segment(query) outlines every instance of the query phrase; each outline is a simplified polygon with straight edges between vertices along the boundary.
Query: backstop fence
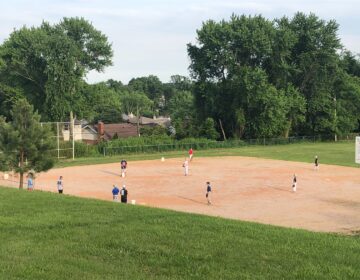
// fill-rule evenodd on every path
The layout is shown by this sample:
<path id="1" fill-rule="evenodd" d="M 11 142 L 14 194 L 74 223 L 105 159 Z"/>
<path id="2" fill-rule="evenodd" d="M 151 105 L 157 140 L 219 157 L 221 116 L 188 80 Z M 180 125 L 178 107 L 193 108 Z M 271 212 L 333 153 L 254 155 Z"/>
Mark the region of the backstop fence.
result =
<path id="1" fill-rule="evenodd" d="M 51 152 L 52 156 L 58 159 L 71 158 L 75 158 L 75 141 L 77 141 L 77 137 L 74 126 L 71 122 L 42 122 L 40 126 L 47 128 L 51 133 L 51 138 L 53 142 L 53 147 L 55 147 Z"/>

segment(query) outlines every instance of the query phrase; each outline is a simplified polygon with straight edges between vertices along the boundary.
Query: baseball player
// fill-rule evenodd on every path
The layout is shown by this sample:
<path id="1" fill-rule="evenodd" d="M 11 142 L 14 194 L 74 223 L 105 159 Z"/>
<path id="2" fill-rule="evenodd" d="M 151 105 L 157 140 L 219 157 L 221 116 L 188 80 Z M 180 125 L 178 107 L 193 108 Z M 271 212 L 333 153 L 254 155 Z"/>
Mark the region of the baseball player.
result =
<path id="1" fill-rule="evenodd" d="M 183 164 L 184 169 L 184 173 L 186 177 L 189 173 L 189 162 L 187 158 L 185 158 L 185 160 Z"/>
<path id="2" fill-rule="evenodd" d="M 296 192 L 297 184 L 297 178 L 295 173 L 293 177 L 292 188 L 293 192 Z"/>
<path id="3" fill-rule="evenodd" d="M 61 194 L 63 194 L 63 179 L 62 181 L 63 177 L 61 176 L 60 176 L 58 181 L 57 182 L 58 193 Z"/>
<path id="4" fill-rule="evenodd" d="M 191 147 L 188 153 L 189 153 L 189 159 L 191 162 L 193 155 L 193 151 L 192 147 Z"/>
<path id="5" fill-rule="evenodd" d="M 121 176 L 124 177 L 125 177 L 126 173 L 127 163 L 127 161 L 123 159 L 121 162 Z"/>
<path id="6" fill-rule="evenodd" d="M 34 184 L 33 179 L 31 175 L 31 174 L 28 175 L 27 186 L 27 190 L 32 191 L 34 188 Z"/>
<path id="7" fill-rule="evenodd" d="M 206 186 L 206 196 L 208 205 L 211 205 L 211 195 L 212 189 L 209 181 L 208 183 L 207 181 Z"/>
<path id="8" fill-rule="evenodd" d="M 314 170 L 317 170 L 315 171 L 319 170 L 319 166 L 318 157 L 316 154 L 314 162 Z"/>

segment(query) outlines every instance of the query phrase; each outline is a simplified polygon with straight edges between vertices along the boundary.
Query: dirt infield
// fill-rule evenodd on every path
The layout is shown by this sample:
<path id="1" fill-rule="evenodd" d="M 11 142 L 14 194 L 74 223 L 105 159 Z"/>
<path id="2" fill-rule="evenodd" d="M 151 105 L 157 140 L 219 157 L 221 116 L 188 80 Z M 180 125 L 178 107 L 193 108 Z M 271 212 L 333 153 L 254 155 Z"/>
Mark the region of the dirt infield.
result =
<path id="1" fill-rule="evenodd" d="M 166 159 L 164 163 L 159 160 L 129 162 L 128 167 L 127 178 L 120 178 L 120 163 L 73 167 L 52 170 L 39 176 L 36 180 L 35 188 L 50 191 L 56 191 L 56 181 L 59 175 L 64 176 L 64 193 L 79 196 L 111 200 L 112 185 L 116 184 L 121 187 L 124 182 L 129 190 L 129 201 L 136 200 L 136 204 L 165 208 L 183 211 L 283 226 L 319 231 L 348 233 L 360 230 L 360 168 L 354 168 L 326 165 L 321 165 L 319 171 L 314 171 L 311 164 L 275 160 L 271 160 L 243 157 L 214 157 L 210 158 L 195 158 L 190 164 L 190 176 L 183 176 L 182 159 Z M 213 188 L 212 200 L 214 205 L 208 206 L 205 199 L 206 181 L 210 181 Z M 293 193 L 291 187 L 293 173 L 297 173 L 298 183 L 297 192 Z M 0 185 L 10 185 L 8 181 L 0 180 Z"/>

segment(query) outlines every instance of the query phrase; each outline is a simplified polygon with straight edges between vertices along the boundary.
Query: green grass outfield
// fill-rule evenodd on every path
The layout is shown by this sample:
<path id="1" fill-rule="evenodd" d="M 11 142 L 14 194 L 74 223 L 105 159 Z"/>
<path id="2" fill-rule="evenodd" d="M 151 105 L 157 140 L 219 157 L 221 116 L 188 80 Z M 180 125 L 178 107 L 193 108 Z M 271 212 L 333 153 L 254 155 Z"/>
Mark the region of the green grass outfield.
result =
<path id="1" fill-rule="evenodd" d="M 30 192 L 0 187 L 0 279 L 202 279 L 360 279 L 360 237 L 308 232 L 303 230 L 296 230 L 171 211 L 60 195 L 53 193 Z"/>
<path id="2" fill-rule="evenodd" d="M 246 146 L 238 148 L 217 149 L 203 150 L 195 151 L 195 157 L 228 156 L 245 156 L 303 162 L 314 162 L 314 155 L 319 155 L 319 164 L 329 164 L 356 167 L 360 167 L 360 165 L 355 163 L 355 141 L 341 141 L 339 142 L 325 142 L 289 144 L 285 145 L 259 146 Z M 108 157 L 82 158 L 75 159 L 74 161 L 71 160 L 61 161 L 56 164 L 56 167 L 63 167 L 79 165 L 84 165 L 119 162 L 123 157 L 120 156 Z M 123 156 L 129 161 L 136 160 L 159 159 L 163 156 L 167 158 L 183 157 L 187 156 L 187 151 L 179 151 L 175 152 L 168 152 L 152 154 L 141 154 L 127 155 Z"/>

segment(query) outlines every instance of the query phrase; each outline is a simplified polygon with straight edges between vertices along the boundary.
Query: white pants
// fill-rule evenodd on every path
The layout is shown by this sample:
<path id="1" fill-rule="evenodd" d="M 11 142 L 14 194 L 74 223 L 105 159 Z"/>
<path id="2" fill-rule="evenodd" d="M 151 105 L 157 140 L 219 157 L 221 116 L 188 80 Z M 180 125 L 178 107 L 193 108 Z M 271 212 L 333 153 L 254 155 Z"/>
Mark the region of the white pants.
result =
<path id="1" fill-rule="evenodd" d="M 184 167 L 185 171 L 185 175 L 186 177 L 189 173 L 189 167 L 187 166 Z"/>
<path id="2" fill-rule="evenodd" d="M 295 192 L 296 192 L 297 183 L 293 183 L 292 189 L 294 193 Z"/>

